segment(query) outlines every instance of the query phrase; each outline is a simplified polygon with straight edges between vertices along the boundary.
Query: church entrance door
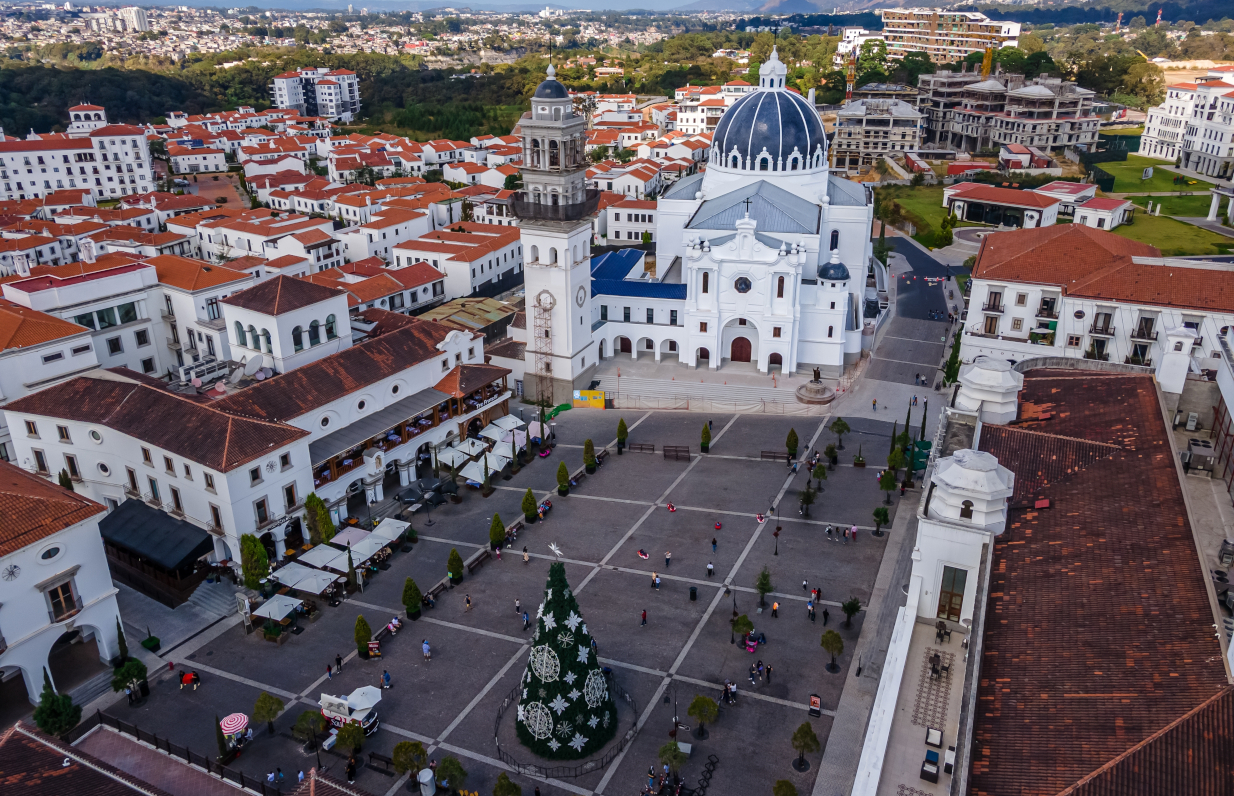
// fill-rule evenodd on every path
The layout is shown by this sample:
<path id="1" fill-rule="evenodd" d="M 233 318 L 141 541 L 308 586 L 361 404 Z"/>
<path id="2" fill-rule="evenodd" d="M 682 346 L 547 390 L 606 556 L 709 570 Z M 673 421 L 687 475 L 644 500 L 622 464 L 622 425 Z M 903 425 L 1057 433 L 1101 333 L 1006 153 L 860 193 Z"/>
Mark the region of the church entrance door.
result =
<path id="1" fill-rule="evenodd" d="M 730 360 L 734 362 L 751 362 L 751 344 L 748 338 L 742 337 L 738 337 L 733 340 L 731 345 Z"/>

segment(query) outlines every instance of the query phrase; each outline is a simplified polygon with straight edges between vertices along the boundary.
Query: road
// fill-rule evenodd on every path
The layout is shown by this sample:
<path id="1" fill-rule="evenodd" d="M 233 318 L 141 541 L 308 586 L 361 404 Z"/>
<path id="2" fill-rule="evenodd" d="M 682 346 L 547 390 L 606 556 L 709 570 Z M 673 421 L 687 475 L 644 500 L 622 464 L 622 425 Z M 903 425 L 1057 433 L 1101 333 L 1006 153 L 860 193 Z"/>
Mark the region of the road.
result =
<path id="1" fill-rule="evenodd" d="M 930 321 L 930 311 L 947 311 L 948 303 L 936 279 L 941 279 L 967 270 L 951 268 L 938 261 L 908 238 L 898 236 L 888 239 L 888 243 L 894 245 L 894 251 L 904 257 L 912 268 L 912 272 L 899 276 L 897 283 L 897 300 L 896 317 Z"/>

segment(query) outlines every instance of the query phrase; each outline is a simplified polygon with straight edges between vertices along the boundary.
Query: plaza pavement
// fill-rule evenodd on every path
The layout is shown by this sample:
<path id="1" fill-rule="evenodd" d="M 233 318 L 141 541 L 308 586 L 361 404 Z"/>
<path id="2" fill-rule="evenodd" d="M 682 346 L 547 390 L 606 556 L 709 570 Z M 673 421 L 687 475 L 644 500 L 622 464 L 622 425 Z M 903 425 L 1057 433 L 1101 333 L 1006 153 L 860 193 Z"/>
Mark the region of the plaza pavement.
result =
<path id="1" fill-rule="evenodd" d="M 681 773 L 694 785 L 709 754 L 720 759 L 708 795 L 765 793 L 777 779 L 790 779 L 802 794 L 813 790 L 822 752 L 808 756 L 810 771 L 794 772 L 789 738 L 799 724 L 809 719 L 825 748 L 867 616 L 863 609 L 846 628 L 838 605 L 852 595 L 869 604 L 888 540 L 864 532 L 850 545 L 826 541 L 826 522 L 872 528 L 871 511 L 884 499 L 874 479 L 890 444 L 891 419 L 903 420 L 902 408 L 877 419 L 852 417 L 840 466 L 831 471 L 808 518 L 799 515 L 797 498 L 807 475 L 758 458 L 761 450 L 782 450 L 789 427 L 795 427 L 804 450 L 834 441 L 823 419 L 734 414 L 707 418 L 698 413 L 571 410 L 557 417 L 558 448 L 496 486 L 489 499 L 463 489 L 464 501 L 415 519 L 420 541 L 357 594 L 279 647 L 225 622 L 184 643 L 151 667 L 152 694 L 143 706 L 111 705 L 112 714 L 202 754 L 215 748 L 214 716 L 250 711 L 258 694 L 265 689 L 287 703 L 272 735 L 255 726 L 256 741 L 233 765 L 256 777 L 280 766 L 287 776 L 316 763 L 290 736 L 290 726 L 325 693 L 345 694 L 390 672 L 394 685 L 379 705 L 382 727 L 363 748 L 388 755 L 399 740 L 420 739 L 437 759 L 453 753 L 469 773 L 466 788 L 488 794 L 503 766 L 497 759 L 493 724 L 500 705 L 524 671 L 531 636 L 514 612 L 515 597 L 534 616 L 556 544 L 602 659 L 638 706 L 619 710 L 621 722 L 638 722 L 641 731 L 608 768 L 579 778 L 546 782 L 515 774 L 525 792 L 637 795 L 660 746 L 667 742 L 675 703 L 684 724 L 686 707 L 697 693 L 717 697 L 725 678 L 739 683 L 739 704 L 725 707 L 705 742 L 690 738 L 695 751 Z M 383 647 L 383 659 L 363 662 L 354 655 L 353 626 L 359 613 L 376 629 L 399 612 L 404 579 L 410 575 L 424 589 L 442 577 L 452 547 L 465 558 L 485 544 L 493 511 L 508 522 L 518 517 L 523 491 L 529 488 L 555 505 L 545 522 L 526 528 L 513 551 L 477 570 Z M 619 416 L 630 425 L 630 442 L 687 445 L 696 453 L 689 462 L 664 460 L 660 453 L 614 455 L 568 497 L 555 496 L 555 467 L 563 457 L 572 469 L 581 464 L 584 440 L 611 446 Z M 733 608 L 748 615 L 769 642 L 752 656 L 728 641 Z M 828 656 L 820 649 L 823 607 L 846 644 L 837 675 L 824 671 Z M 780 617 L 759 611 L 754 581 L 764 565 L 771 574 Z M 392 793 L 406 781 L 362 768 L 356 785 L 374 794 Z M 180 691 L 166 661 L 202 674 L 199 691 Z M 775 667 L 772 683 L 751 687 L 746 672 L 757 658 Z M 823 590 L 817 622 L 808 622 L 802 580 Z M 701 425 L 708 418 L 714 422 L 710 454 L 697 455 Z M 854 715 L 842 732 L 849 741 L 864 733 L 864 716 Z M 339 653 L 347 659 L 341 674 L 327 681 L 324 667 Z M 823 715 L 810 720 L 807 700 L 815 692 L 822 697 Z M 340 774 L 343 758 L 323 752 L 323 763 Z M 861 470 L 850 463 L 859 445 L 871 466 Z M 775 503 L 781 511 L 760 524 L 754 516 Z M 418 654 L 422 638 L 434 647 L 431 663 Z M 498 730 L 503 739 L 512 735 L 512 710 Z M 512 742 L 505 751 L 529 761 L 527 750 Z M 653 569 L 663 580 L 659 590 L 650 587 Z M 664 568 L 664 550 L 672 550 L 672 565 Z M 525 544 L 532 559 L 524 565 L 520 553 Z M 706 577 L 707 561 L 715 563 L 715 577 Z M 464 611 L 464 595 L 470 595 L 474 609 Z M 638 624 L 645 608 L 649 625 Z"/>

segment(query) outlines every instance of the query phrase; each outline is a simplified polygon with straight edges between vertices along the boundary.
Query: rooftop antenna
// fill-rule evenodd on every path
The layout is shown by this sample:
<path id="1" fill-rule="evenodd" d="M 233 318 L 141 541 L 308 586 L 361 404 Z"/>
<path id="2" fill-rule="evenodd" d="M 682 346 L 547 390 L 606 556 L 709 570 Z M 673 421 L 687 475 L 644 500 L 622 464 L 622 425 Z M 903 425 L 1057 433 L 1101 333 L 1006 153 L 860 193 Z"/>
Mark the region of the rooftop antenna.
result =
<path id="1" fill-rule="evenodd" d="M 1155 23 L 1153 27 L 1159 27 L 1162 21 L 1162 9 L 1159 9 Z"/>

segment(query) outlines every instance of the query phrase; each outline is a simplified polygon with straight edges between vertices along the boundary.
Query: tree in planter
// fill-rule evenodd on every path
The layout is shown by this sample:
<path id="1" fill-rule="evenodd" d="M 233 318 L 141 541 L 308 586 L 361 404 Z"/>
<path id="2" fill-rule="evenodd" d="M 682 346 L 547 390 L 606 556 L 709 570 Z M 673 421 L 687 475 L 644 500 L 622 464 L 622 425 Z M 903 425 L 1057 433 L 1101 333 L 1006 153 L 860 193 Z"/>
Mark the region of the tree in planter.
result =
<path id="1" fill-rule="evenodd" d="M 402 597 L 402 601 L 405 607 L 407 615 L 410 617 L 414 614 L 419 614 L 423 598 L 422 594 L 418 586 L 412 578 L 406 578 Z"/>
<path id="2" fill-rule="evenodd" d="M 836 435 L 838 450 L 844 450 L 842 438 L 844 434 L 848 433 L 852 430 L 843 418 L 839 417 L 834 419 L 828 429 Z"/>
<path id="3" fill-rule="evenodd" d="M 229 751 L 226 738 L 221 728 L 220 721 L 217 713 L 214 718 L 214 726 L 217 744 L 219 752 L 219 758 L 222 759 L 226 757 Z"/>
<path id="4" fill-rule="evenodd" d="M 701 450 L 704 452 L 708 452 L 711 439 L 710 423 L 704 423 L 702 428 L 701 437 Z"/>
<path id="5" fill-rule="evenodd" d="M 862 452 L 862 445 L 859 445 L 859 449 L 858 454 L 855 455 L 853 460 L 855 465 L 864 465 L 865 461 Z"/>
<path id="6" fill-rule="evenodd" d="M 890 524 L 889 510 L 884 506 L 880 506 L 873 510 L 873 518 L 876 524 L 875 535 L 882 536 L 881 527 Z"/>
<path id="7" fill-rule="evenodd" d="M 902 449 L 895 447 L 887 457 L 887 466 L 892 475 L 894 480 L 898 474 L 898 470 L 906 465 L 906 460 Z"/>
<path id="8" fill-rule="evenodd" d="M 362 726 L 357 722 L 348 722 L 339 728 L 336 741 L 336 747 L 341 750 L 351 750 L 358 753 L 361 749 L 365 736 Z"/>
<path id="9" fill-rule="evenodd" d="M 687 715 L 694 719 L 698 723 L 697 736 L 704 739 L 708 736 L 704 725 L 715 721 L 718 716 L 718 706 L 713 698 L 702 695 L 696 695 L 687 710 Z"/>
<path id="10" fill-rule="evenodd" d="M 74 492 L 73 482 L 66 469 L 62 469 L 58 476 L 58 482 L 61 487 L 71 492 Z"/>
<path id="11" fill-rule="evenodd" d="M 660 748 L 658 752 L 658 758 L 661 763 L 668 766 L 670 772 L 675 780 L 678 776 L 681 767 L 686 761 L 686 755 L 681 750 L 676 740 L 672 740 Z"/>
<path id="12" fill-rule="evenodd" d="M 773 796 L 798 796 L 798 792 L 794 784 L 788 780 L 777 780 L 773 786 Z"/>
<path id="13" fill-rule="evenodd" d="M 768 567 L 764 566 L 759 573 L 757 577 L 755 586 L 760 598 L 760 606 L 765 605 L 765 596 L 774 590 L 771 579 L 770 573 Z"/>
<path id="14" fill-rule="evenodd" d="M 821 482 L 827 479 L 827 467 L 821 462 L 816 465 L 810 475 L 819 482 L 819 486 L 821 490 Z"/>
<path id="15" fill-rule="evenodd" d="M 80 721 L 82 710 L 81 706 L 75 705 L 69 695 L 56 693 L 52 685 L 47 669 L 43 668 L 44 685 L 38 706 L 34 710 L 33 717 L 38 728 L 49 735 L 59 736 L 73 729 Z"/>
<path id="16" fill-rule="evenodd" d="M 495 513 L 491 522 L 489 538 L 491 548 L 495 550 L 500 549 L 505 540 L 505 526 L 500 517 L 499 514 Z"/>
<path id="17" fill-rule="evenodd" d="M 368 653 L 368 643 L 372 637 L 372 632 L 370 626 L 362 615 L 358 615 L 355 623 L 354 632 L 354 638 L 357 650 L 359 654 L 362 658 L 366 658 Z"/>
<path id="18" fill-rule="evenodd" d="M 120 659 L 121 664 L 128 660 L 129 654 L 127 642 L 119 617 L 117 616 L 116 620 L 117 638 L 119 647 Z"/>
<path id="19" fill-rule="evenodd" d="M 585 466 L 588 472 L 594 472 L 596 468 L 596 459 L 593 441 L 589 438 L 585 440 L 583 457 Z"/>
<path id="20" fill-rule="evenodd" d="M 520 741 L 537 755 L 550 759 L 579 759 L 590 755 L 605 745 L 617 732 L 618 717 L 607 679 L 592 650 L 592 639 L 567 580 L 563 564 L 554 561 L 550 568 L 528 665 L 522 679 L 522 688 L 518 706 L 516 728 Z"/>
<path id="21" fill-rule="evenodd" d="M 493 796 L 521 796 L 522 792 L 520 787 L 510 779 L 505 772 L 501 772 L 498 777 L 493 790 Z"/>
<path id="22" fill-rule="evenodd" d="M 257 698 L 253 709 L 252 718 L 253 723 L 267 722 L 270 735 L 274 736 L 274 721 L 286 707 L 283 701 L 264 691 Z"/>
<path id="23" fill-rule="evenodd" d="M 417 741 L 402 741 L 395 745 L 391 756 L 395 770 L 400 775 L 410 772 L 414 774 L 428 766 L 428 756 L 423 744 Z"/>
<path id="24" fill-rule="evenodd" d="M 786 439 L 786 447 L 790 458 L 795 458 L 799 444 L 799 439 L 795 428 L 791 428 Z"/>
<path id="25" fill-rule="evenodd" d="M 625 447 L 628 436 L 628 429 L 623 417 L 621 418 L 617 428 L 618 453 Z"/>
<path id="26" fill-rule="evenodd" d="M 143 662 L 136 658 L 131 658 L 115 670 L 112 682 L 113 691 L 118 693 L 128 688 L 136 690 L 139 683 L 147 678 L 147 668 Z"/>
<path id="27" fill-rule="evenodd" d="M 325 719 L 318 710 L 306 710 L 301 713 L 292 729 L 293 736 L 305 743 L 314 740 L 319 733 L 324 729 Z"/>
<path id="28" fill-rule="evenodd" d="M 851 623 L 852 617 L 858 613 L 861 609 L 859 598 L 851 597 L 841 605 L 841 609 L 846 616 L 845 623 L 845 627 L 851 627 Z"/>
<path id="29" fill-rule="evenodd" d="M 447 560 L 448 576 L 452 579 L 461 579 L 464 567 L 462 559 L 456 548 L 452 548 Z"/>
<path id="30" fill-rule="evenodd" d="M 532 491 L 529 487 L 525 493 L 521 504 L 521 508 L 528 523 L 534 522 L 538 515 L 537 514 L 538 504 Z"/>
<path id="31" fill-rule="evenodd" d="M 561 461 L 557 471 L 557 481 L 560 494 L 568 492 L 569 486 L 569 475 L 568 470 L 564 461 Z"/>
<path id="32" fill-rule="evenodd" d="M 753 624 L 747 615 L 743 614 L 731 620 L 731 630 L 732 634 L 743 638 L 753 630 Z"/>
<path id="33" fill-rule="evenodd" d="M 329 511 L 324 502 L 314 493 L 310 493 L 305 500 L 305 522 L 308 528 L 311 543 L 317 545 L 330 540 L 335 534 L 335 527 L 330 517 Z"/>
<path id="34" fill-rule="evenodd" d="M 446 785 L 448 792 L 462 792 L 468 775 L 457 758 L 453 756 L 447 756 L 437 765 L 436 776 L 438 781 Z"/>
<path id="35" fill-rule="evenodd" d="M 260 581 L 269 574 L 269 564 L 266 550 L 257 537 L 252 534 L 243 534 L 240 539 L 241 562 L 244 585 L 250 589 L 257 589 L 260 585 Z"/>
<path id="36" fill-rule="evenodd" d="M 833 470 L 838 460 L 838 454 L 836 446 L 833 444 L 829 443 L 824 450 L 824 457 L 827 459 L 829 468 Z"/>
<path id="37" fill-rule="evenodd" d="M 884 470 L 879 476 L 878 482 L 879 488 L 885 492 L 885 498 L 884 505 L 891 505 L 891 493 L 897 488 L 896 475 L 892 470 Z"/>
<path id="38" fill-rule="evenodd" d="M 828 630 L 822 634 L 820 642 L 821 646 L 827 653 L 831 655 L 831 662 L 826 666 L 827 670 L 834 673 L 840 669 L 836 663 L 836 658 L 843 653 L 844 645 L 842 637 L 835 630 Z"/>
<path id="39" fill-rule="evenodd" d="M 810 486 L 807 481 L 807 487 L 799 493 L 799 499 L 801 506 L 801 512 L 803 516 L 809 516 L 809 507 L 816 501 L 817 491 Z"/>
<path id="40" fill-rule="evenodd" d="M 819 739 L 808 721 L 798 727 L 791 737 L 791 745 L 799 753 L 799 757 L 793 766 L 799 771 L 804 771 L 808 769 L 808 765 L 805 760 L 805 754 L 817 752 L 820 747 Z"/>

